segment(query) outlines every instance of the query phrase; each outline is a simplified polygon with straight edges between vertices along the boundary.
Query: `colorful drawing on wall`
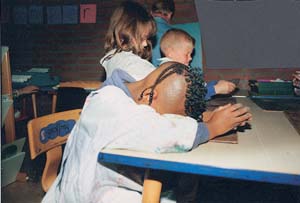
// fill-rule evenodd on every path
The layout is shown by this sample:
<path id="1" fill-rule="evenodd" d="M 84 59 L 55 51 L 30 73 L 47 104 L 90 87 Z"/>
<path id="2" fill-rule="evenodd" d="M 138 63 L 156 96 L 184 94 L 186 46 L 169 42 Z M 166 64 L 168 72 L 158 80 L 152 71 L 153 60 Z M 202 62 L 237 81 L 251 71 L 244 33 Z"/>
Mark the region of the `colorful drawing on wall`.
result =
<path id="1" fill-rule="evenodd" d="M 24 6 L 20 6 L 18 7 L 14 7 L 13 11 L 14 21 L 15 24 L 27 24 L 27 8 Z"/>
<path id="2" fill-rule="evenodd" d="M 80 7 L 80 23 L 96 23 L 96 4 L 81 4 Z"/>
<path id="3" fill-rule="evenodd" d="M 29 24 L 43 24 L 43 7 L 41 6 L 30 6 L 28 12 L 28 18 Z"/>
<path id="4" fill-rule="evenodd" d="M 63 6 L 63 24 L 77 24 L 78 22 L 78 6 L 74 5 L 65 5 L 67 6 Z"/>
<path id="5" fill-rule="evenodd" d="M 62 24 L 62 11 L 61 6 L 48 6 L 47 9 L 47 23 L 50 24 Z"/>

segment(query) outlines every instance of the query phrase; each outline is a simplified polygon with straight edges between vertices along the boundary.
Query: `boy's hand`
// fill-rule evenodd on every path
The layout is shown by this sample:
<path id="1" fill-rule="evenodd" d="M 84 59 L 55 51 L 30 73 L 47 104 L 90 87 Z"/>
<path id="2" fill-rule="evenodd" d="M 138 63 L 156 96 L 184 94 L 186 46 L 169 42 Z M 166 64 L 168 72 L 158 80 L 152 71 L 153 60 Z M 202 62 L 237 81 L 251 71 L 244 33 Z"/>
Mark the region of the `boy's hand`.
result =
<path id="1" fill-rule="evenodd" d="M 219 82 L 214 86 L 216 94 L 228 94 L 232 92 L 236 87 L 237 86 L 233 83 L 228 81 L 223 80 L 219 80 L 221 81 L 217 81 Z"/>
<path id="2" fill-rule="evenodd" d="M 203 112 L 203 122 L 208 122 L 212 117 L 215 112 L 224 109 L 222 108 L 226 108 L 227 105 L 223 105 L 225 106 L 220 106 L 212 111 L 207 111 Z"/>
<path id="3" fill-rule="evenodd" d="M 238 103 L 238 104 L 231 105 L 233 104 L 228 104 L 214 111 L 209 120 L 204 122 L 208 125 L 207 126 L 210 134 L 209 136 L 210 140 L 219 135 L 221 135 L 238 126 L 243 125 L 248 121 L 252 119 L 252 115 L 249 111 L 249 107 L 245 107 L 241 104 Z"/>

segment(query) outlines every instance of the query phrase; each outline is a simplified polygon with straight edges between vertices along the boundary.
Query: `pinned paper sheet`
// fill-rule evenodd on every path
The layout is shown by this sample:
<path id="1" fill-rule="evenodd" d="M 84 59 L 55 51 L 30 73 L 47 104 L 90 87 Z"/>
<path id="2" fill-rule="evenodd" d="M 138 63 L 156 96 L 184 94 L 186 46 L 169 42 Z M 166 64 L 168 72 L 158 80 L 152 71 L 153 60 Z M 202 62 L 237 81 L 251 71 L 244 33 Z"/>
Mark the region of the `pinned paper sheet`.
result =
<path id="1" fill-rule="evenodd" d="M 28 15 L 29 19 L 28 20 L 30 24 L 43 24 L 43 7 L 41 6 L 30 6 L 29 8 Z"/>
<path id="2" fill-rule="evenodd" d="M 18 7 L 14 7 L 13 11 L 14 21 L 15 24 L 27 24 L 27 8 L 24 6 L 20 6 Z"/>
<path id="3" fill-rule="evenodd" d="M 80 7 L 80 23 L 96 23 L 96 4 L 81 4 Z"/>
<path id="4" fill-rule="evenodd" d="M 63 6 L 63 24 L 77 24 L 78 22 L 78 6 L 74 5 L 66 5 L 68 6 Z"/>
<path id="5" fill-rule="evenodd" d="M 47 20 L 48 24 L 62 24 L 62 11 L 61 6 L 50 6 L 48 7 L 47 8 Z"/>

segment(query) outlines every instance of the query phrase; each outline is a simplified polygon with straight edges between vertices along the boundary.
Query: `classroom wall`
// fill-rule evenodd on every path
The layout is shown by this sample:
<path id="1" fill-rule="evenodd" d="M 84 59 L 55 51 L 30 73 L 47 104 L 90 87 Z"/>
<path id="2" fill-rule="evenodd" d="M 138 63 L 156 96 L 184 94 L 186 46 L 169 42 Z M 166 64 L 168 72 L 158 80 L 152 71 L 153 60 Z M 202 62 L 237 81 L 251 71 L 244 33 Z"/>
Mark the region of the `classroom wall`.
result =
<path id="1" fill-rule="evenodd" d="M 108 25 L 110 16 L 115 8 L 120 4 L 121 0 L 80 0 L 75 0 L 61 1 L 55 0 L 51 1 L 43 0 L 5 0 L 2 4 L 3 10 L 9 11 L 7 22 L 2 23 L 1 36 L 1 44 L 9 46 L 10 50 L 11 66 L 13 70 L 19 69 L 25 70 L 31 67 L 47 67 L 51 68 L 51 74 L 60 76 L 62 81 L 75 80 L 97 80 L 103 77 L 103 70 L 98 62 L 102 57 L 104 53 L 104 38 Z M 51 25 L 47 24 L 46 15 L 46 6 L 80 5 L 81 4 L 96 4 L 97 8 L 96 23 L 84 24 L 69 24 Z M 44 8 L 44 20 L 43 24 L 35 25 L 30 24 L 22 25 L 15 24 L 14 13 L 14 7 L 24 6 L 28 8 L 33 5 L 42 5 Z M 174 17 L 174 22 L 178 23 L 193 22 L 197 21 L 196 11 L 192 0 L 176 0 L 176 10 L 178 11 Z M 139 2 L 149 7 L 153 1 L 150 0 L 139 0 Z M 183 11 L 189 11 L 187 14 Z"/>
<path id="2" fill-rule="evenodd" d="M 70 0 L 64 1 L 54 0 L 50 1 L 46 0 L 6 0 L 2 1 L 1 12 L 2 15 L 1 20 L 1 44 L 10 46 L 10 50 L 11 66 L 13 70 L 19 69 L 24 70 L 33 67 L 50 67 L 52 74 L 60 76 L 62 81 L 75 80 L 98 80 L 103 77 L 103 70 L 100 66 L 99 61 L 103 55 L 104 37 L 112 11 L 122 0 Z M 91 4 L 97 4 L 96 23 L 86 24 L 69 24 L 51 25 L 47 24 L 45 15 L 43 24 L 33 25 L 32 24 L 18 25 L 14 23 L 13 7 L 19 6 L 42 5 L 45 11 L 47 6 L 57 6 L 70 5 Z M 215 69 L 211 66 L 208 70 L 204 65 L 204 72 L 207 80 L 216 79 L 221 79 L 240 78 L 245 80 L 259 78 L 278 78 L 289 79 L 291 75 L 296 69 L 300 69 L 300 64 L 299 67 L 284 69 L 278 68 L 274 69 L 270 68 L 264 69 L 248 69 L 244 67 L 237 69 Z M 193 0 L 175 0 L 176 6 L 176 11 L 173 19 L 173 23 L 185 23 L 198 21 L 195 6 Z M 153 1 L 150 0 L 139 0 L 139 2 L 149 7 Z M 246 86 L 246 81 L 241 83 Z"/>

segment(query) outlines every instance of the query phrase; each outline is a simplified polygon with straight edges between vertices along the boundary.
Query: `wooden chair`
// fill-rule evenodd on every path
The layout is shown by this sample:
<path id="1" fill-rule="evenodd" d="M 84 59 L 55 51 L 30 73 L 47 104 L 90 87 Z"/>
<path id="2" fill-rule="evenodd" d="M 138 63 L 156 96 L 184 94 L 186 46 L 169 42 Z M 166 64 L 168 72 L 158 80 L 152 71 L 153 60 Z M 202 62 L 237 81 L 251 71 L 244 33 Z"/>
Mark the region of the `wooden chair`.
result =
<path id="1" fill-rule="evenodd" d="M 67 140 L 69 134 L 74 126 L 80 115 L 81 109 L 74 109 L 76 110 L 71 110 L 52 114 L 32 119 L 27 123 L 29 141 L 30 153 L 31 159 L 35 159 L 39 155 L 46 152 L 46 163 L 43 171 L 41 183 L 44 191 L 47 192 L 57 176 L 58 168 L 60 164 L 62 156 L 62 146 Z"/>

